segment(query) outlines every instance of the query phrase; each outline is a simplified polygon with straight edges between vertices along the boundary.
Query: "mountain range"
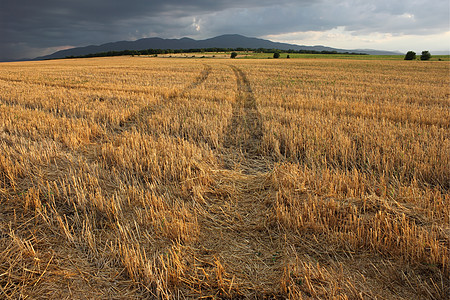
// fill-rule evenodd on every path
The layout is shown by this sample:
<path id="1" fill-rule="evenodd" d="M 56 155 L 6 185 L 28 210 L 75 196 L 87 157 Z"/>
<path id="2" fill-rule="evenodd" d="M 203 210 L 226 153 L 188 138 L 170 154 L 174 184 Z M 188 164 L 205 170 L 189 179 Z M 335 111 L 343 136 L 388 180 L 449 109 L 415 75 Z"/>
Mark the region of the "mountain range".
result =
<path id="1" fill-rule="evenodd" d="M 179 39 L 165 39 L 156 37 L 150 38 L 145 38 L 134 41 L 121 41 L 108 43 L 100 45 L 92 45 L 84 47 L 77 47 L 58 51 L 52 54 L 35 58 L 37 60 L 64 58 L 70 56 L 79 56 L 103 52 L 114 51 L 133 50 L 156 49 L 191 49 L 214 48 L 246 48 L 255 49 L 260 48 L 286 50 L 303 50 L 324 51 L 353 52 L 377 55 L 397 55 L 402 53 L 395 52 L 364 49 L 355 49 L 351 50 L 334 48 L 323 46 L 308 46 L 284 43 L 274 42 L 260 38 L 248 37 L 236 34 L 228 34 L 202 40 L 196 40 L 186 37 Z"/>

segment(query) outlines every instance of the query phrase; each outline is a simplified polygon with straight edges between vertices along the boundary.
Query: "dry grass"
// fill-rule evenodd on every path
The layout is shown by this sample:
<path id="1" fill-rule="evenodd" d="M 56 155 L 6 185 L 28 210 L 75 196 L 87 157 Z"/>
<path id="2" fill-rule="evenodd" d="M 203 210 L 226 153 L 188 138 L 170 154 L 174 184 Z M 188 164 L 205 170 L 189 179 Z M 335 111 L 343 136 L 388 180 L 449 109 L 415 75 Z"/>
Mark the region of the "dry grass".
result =
<path id="1" fill-rule="evenodd" d="M 210 60 L 119 57 L 1 64 L 0 73 L 0 294 L 2 298 L 120 299 L 147 298 L 178 299 L 190 298 L 391 299 L 445 299 L 449 297 L 450 179 L 450 112 L 448 62 L 432 62 L 315 60 Z"/>

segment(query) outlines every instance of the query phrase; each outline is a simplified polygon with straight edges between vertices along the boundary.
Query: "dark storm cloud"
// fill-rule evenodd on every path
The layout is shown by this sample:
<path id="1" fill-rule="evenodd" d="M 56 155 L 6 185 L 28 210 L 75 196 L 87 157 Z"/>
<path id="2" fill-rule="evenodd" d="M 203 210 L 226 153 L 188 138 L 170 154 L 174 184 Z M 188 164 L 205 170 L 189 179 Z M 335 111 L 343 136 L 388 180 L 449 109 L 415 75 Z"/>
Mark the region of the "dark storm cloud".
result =
<path id="1" fill-rule="evenodd" d="M 0 60 L 36 56 L 50 53 L 67 46 L 80 46 L 122 40 L 130 40 L 152 36 L 169 38 L 187 36 L 195 38 L 206 38 L 225 33 L 238 33 L 250 36 L 261 36 L 303 31 L 324 31 L 341 26 L 357 35 L 373 32 L 388 32 L 394 34 L 423 34 L 448 31 L 448 9 L 449 5 L 447 0 L 437 0 L 425 6 L 423 1 L 409 0 L 384 0 L 376 1 L 347 0 L 338 2 L 329 0 L 281 0 L 277 1 L 259 0 L 232 0 L 222 1 L 200 0 L 189 1 L 177 0 L 156 1 L 150 0 L 80 0 L 76 1 L 60 0 L 0 0 Z"/>
<path id="2" fill-rule="evenodd" d="M 14 1 L 6 0 L 0 0 L 0 59 L 21 57 L 20 55 L 32 55 L 35 50 L 70 45 L 75 46 L 148 36 L 152 34 L 165 37 L 178 36 L 182 33 L 186 34 L 195 33 L 195 29 L 191 26 L 194 15 L 202 15 L 223 10 L 229 7 L 255 7 L 268 5 L 271 1 L 241 0 L 214 1 L 200 0 L 193 1 L 171 0 L 160 1 L 144 0 L 78 0 L 74 1 L 60 0 L 18 0 Z"/>

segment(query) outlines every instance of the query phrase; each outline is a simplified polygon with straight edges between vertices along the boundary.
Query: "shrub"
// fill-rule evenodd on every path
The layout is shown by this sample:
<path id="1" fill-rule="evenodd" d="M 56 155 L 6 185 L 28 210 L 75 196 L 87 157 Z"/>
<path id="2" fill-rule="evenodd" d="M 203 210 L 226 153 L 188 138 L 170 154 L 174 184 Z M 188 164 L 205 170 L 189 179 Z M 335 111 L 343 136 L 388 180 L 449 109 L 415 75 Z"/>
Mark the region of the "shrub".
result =
<path id="1" fill-rule="evenodd" d="M 237 57 L 237 53 L 236 52 L 232 52 L 231 54 L 231 58 L 236 58 Z"/>
<path id="2" fill-rule="evenodd" d="M 408 51 L 405 56 L 404 60 L 415 60 L 416 58 L 416 53 L 413 51 Z"/>
<path id="3" fill-rule="evenodd" d="M 428 51 L 422 51 L 422 53 L 420 59 L 423 60 L 430 60 L 431 56 L 430 52 Z"/>
<path id="4" fill-rule="evenodd" d="M 279 58 L 280 57 L 280 53 L 276 52 L 275 52 L 273 56 L 273 58 Z"/>

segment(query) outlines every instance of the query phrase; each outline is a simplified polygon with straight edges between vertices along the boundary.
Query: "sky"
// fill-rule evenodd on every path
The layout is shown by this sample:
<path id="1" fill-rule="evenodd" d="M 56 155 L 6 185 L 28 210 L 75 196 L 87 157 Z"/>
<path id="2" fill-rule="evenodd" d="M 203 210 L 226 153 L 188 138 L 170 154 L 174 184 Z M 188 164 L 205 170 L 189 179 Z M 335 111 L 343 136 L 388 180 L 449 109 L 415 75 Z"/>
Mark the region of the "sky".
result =
<path id="1" fill-rule="evenodd" d="M 196 39 L 205 39 L 224 34 L 239 34 L 282 42 L 309 46 L 320 45 L 344 49 L 371 49 L 397 51 L 404 53 L 410 50 L 420 53 L 424 50 L 433 52 L 450 50 L 450 4 L 448 0 L 345 0 L 341 1 L 323 0 L 280 0 L 276 1 L 260 0 L 157 0 L 0 0 L 0 61 L 37 57 L 68 48 L 150 37 L 175 38 L 188 37 Z"/>

